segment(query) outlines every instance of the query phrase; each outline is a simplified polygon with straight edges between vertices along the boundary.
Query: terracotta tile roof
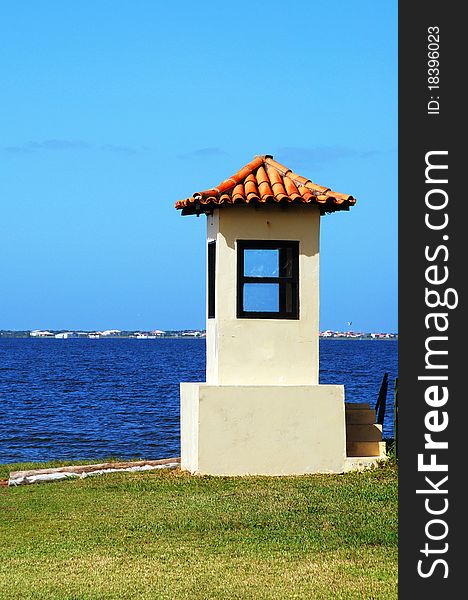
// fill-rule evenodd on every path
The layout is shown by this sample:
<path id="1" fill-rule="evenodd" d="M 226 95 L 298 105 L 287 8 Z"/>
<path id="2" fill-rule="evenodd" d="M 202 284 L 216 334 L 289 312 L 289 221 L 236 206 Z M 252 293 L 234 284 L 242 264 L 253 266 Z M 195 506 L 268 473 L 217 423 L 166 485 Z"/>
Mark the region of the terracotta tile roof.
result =
<path id="1" fill-rule="evenodd" d="M 209 212 L 214 208 L 224 204 L 249 203 L 255 204 L 270 203 L 300 203 L 319 206 L 322 214 L 342 210 L 347 210 L 356 203 L 355 197 L 333 191 L 329 188 L 318 185 L 306 178 L 293 172 L 288 168 L 274 160 L 272 156 L 265 155 L 256 157 L 236 173 L 213 188 L 192 194 L 194 196 L 176 202 L 175 207 L 182 210 L 182 214 L 197 214 Z"/>

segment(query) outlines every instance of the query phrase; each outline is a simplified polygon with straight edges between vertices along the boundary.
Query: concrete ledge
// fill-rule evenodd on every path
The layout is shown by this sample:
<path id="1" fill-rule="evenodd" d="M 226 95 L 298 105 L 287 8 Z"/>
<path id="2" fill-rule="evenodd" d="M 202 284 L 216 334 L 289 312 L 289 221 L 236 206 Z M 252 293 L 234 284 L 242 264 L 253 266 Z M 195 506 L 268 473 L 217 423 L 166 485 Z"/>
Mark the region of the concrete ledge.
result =
<path id="1" fill-rule="evenodd" d="M 219 475 L 295 475 L 311 473 L 332 473 L 343 472 L 345 468 L 346 448 L 344 390 L 343 386 L 328 385 L 238 386 L 215 386 L 202 383 L 181 383 L 181 468 L 193 473 Z"/>
<path id="2" fill-rule="evenodd" d="M 350 425 L 357 424 L 376 424 L 376 414 L 374 409 L 365 409 L 349 410 L 346 407 L 345 413 L 346 419 L 346 423 Z"/>
<path id="3" fill-rule="evenodd" d="M 382 440 L 382 425 L 376 423 L 368 424 L 351 424 L 347 423 L 346 428 L 347 438 L 347 442 L 372 442 L 376 441 L 378 442 Z M 359 413 L 364 411 L 355 411 Z"/>
<path id="4" fill-rule="evenodd" d="M 348 441 L 346 445 L 348 457 L 367 457 L 384 458 L 386 455 L 386 443 L 381 441 Z"/>
<path id="5" fill-rule="evenodd" d="M 369 469 L 376 468 L 379 462 L 384 459 L 379 458 L 375 457 L 347 457 L 345 464 L 345 472 L 356 471 L 363 471 Z"/>
<path id="6" fill-rule="evenodd" d="M 167 459 L 104 463 L 81 465 L 72 465 L 53 468 L 11 472 L 8 482 L 8 486 L 13 486 L 30 484 L 42 482 L 48 482 L 59 481 L 71 478 L 83 478 L 94 475 L 118 472 L 129 472 L 144 471 L 158 469 L 174 469 L 180 466 L 180 458 L 169 458 Z"/>

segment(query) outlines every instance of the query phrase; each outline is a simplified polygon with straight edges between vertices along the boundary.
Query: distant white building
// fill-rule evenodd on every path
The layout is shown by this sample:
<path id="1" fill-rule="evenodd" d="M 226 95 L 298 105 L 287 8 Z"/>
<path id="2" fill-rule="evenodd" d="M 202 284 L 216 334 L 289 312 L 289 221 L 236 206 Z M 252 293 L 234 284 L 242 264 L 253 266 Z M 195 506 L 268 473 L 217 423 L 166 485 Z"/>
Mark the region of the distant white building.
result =
<path id="1" fill-rule="evenodd" d="M 30 336 L 33 337 L 54 337 L 54 334 L 49 331 L 39 330 L 34 330 L 30 332 Z"/>
<path id="2" fill-rule="evenodd" d="M 140 333 L 136 333 L 134 337 L 136 339 L 156 339 L 157 336 L 150 333 L 142 332 L 138 332 Z"/>
<path id="3" fill-rule="evenodd" d="M 56 333 L 54 337 L 60 339 L 76 338 L 79 337 L 77 333 L 68 331 L 66 332 L 62 332 L 57 334 Z"/>
<path id="4" fill-rule="evenodd" d="M 121 331 L 116 329 L 112 329 L 110 330 L 106 330 L 99 333 L 103 336 L 108 336 L 115 335 L 121 333 Z"/>

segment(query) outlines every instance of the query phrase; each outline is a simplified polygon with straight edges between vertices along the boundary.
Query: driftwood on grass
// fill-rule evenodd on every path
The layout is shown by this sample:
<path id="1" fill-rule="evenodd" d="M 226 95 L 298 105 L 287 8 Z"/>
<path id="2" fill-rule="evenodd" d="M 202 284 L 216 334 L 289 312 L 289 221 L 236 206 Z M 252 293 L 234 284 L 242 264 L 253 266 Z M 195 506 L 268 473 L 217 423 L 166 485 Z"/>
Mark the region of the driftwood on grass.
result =
<path id="1" fill-rule="evenodd" d="M 120 462 L 114 462 L 83 465 L 75 465 L 53 468 L 11 472 L 8 482 L 9 486 L 29 484 L 40 482 L 47 482 L 58 481 L 70 478 L 83 478 L 88 476 L 108 473 L 129 471 L 127 472 L 143 471 L 159 469 L 173 469 L 180 466 L 180 458 L 167 458 L 169 459 Z"/>

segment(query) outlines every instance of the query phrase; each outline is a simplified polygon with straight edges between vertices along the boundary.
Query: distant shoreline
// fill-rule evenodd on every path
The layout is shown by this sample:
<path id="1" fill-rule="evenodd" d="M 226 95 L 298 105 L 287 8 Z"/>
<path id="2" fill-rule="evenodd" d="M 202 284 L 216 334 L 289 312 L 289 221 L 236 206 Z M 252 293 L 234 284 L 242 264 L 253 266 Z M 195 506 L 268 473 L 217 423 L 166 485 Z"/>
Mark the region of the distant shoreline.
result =
<path id="1" fill-rule="evenodd" d="M 139 338 L 133 335 L 121 335 L 119 336 L 104 336 L 91 338 L 87 336 L 82 336 L 66 338 L 72 340 L 80 339 L 101 340 L 114 340 L 125 339 L 140 340 L 144 339 L 151 340 L 190 339 L 190 340 L 199 339 L 206 339 L 206 335 L 201 335 L 197 336 L 193 335 L 173 335 L 157 336 L 141 337 Z M 377 338 L 367 337 L 361 336 L 363 337 L 319 337 L 320 340 L 341 341 L 387 341 L 398 342 L 398 337 L 385 338 L 387 337 Z M 65 338 L 57 338 L 53 336 L 37 337 L 31 336 L 28 334 L 19 334 L 9 333 L 5 334 L 0 331 L 0 340 L 5 339 L 27 339 L 42 340 L 46 339 L 51 340 L 59 340 Z"/>
<path id="2" fill-rule="evenodd" d="M 318 339 L 322 340 L 341 341 L 394 341 L 392 342 L 398 341 L 398 337 L 386 338 L 357 337 L 352 338 L 350 337 L 321 337 Z"/>

